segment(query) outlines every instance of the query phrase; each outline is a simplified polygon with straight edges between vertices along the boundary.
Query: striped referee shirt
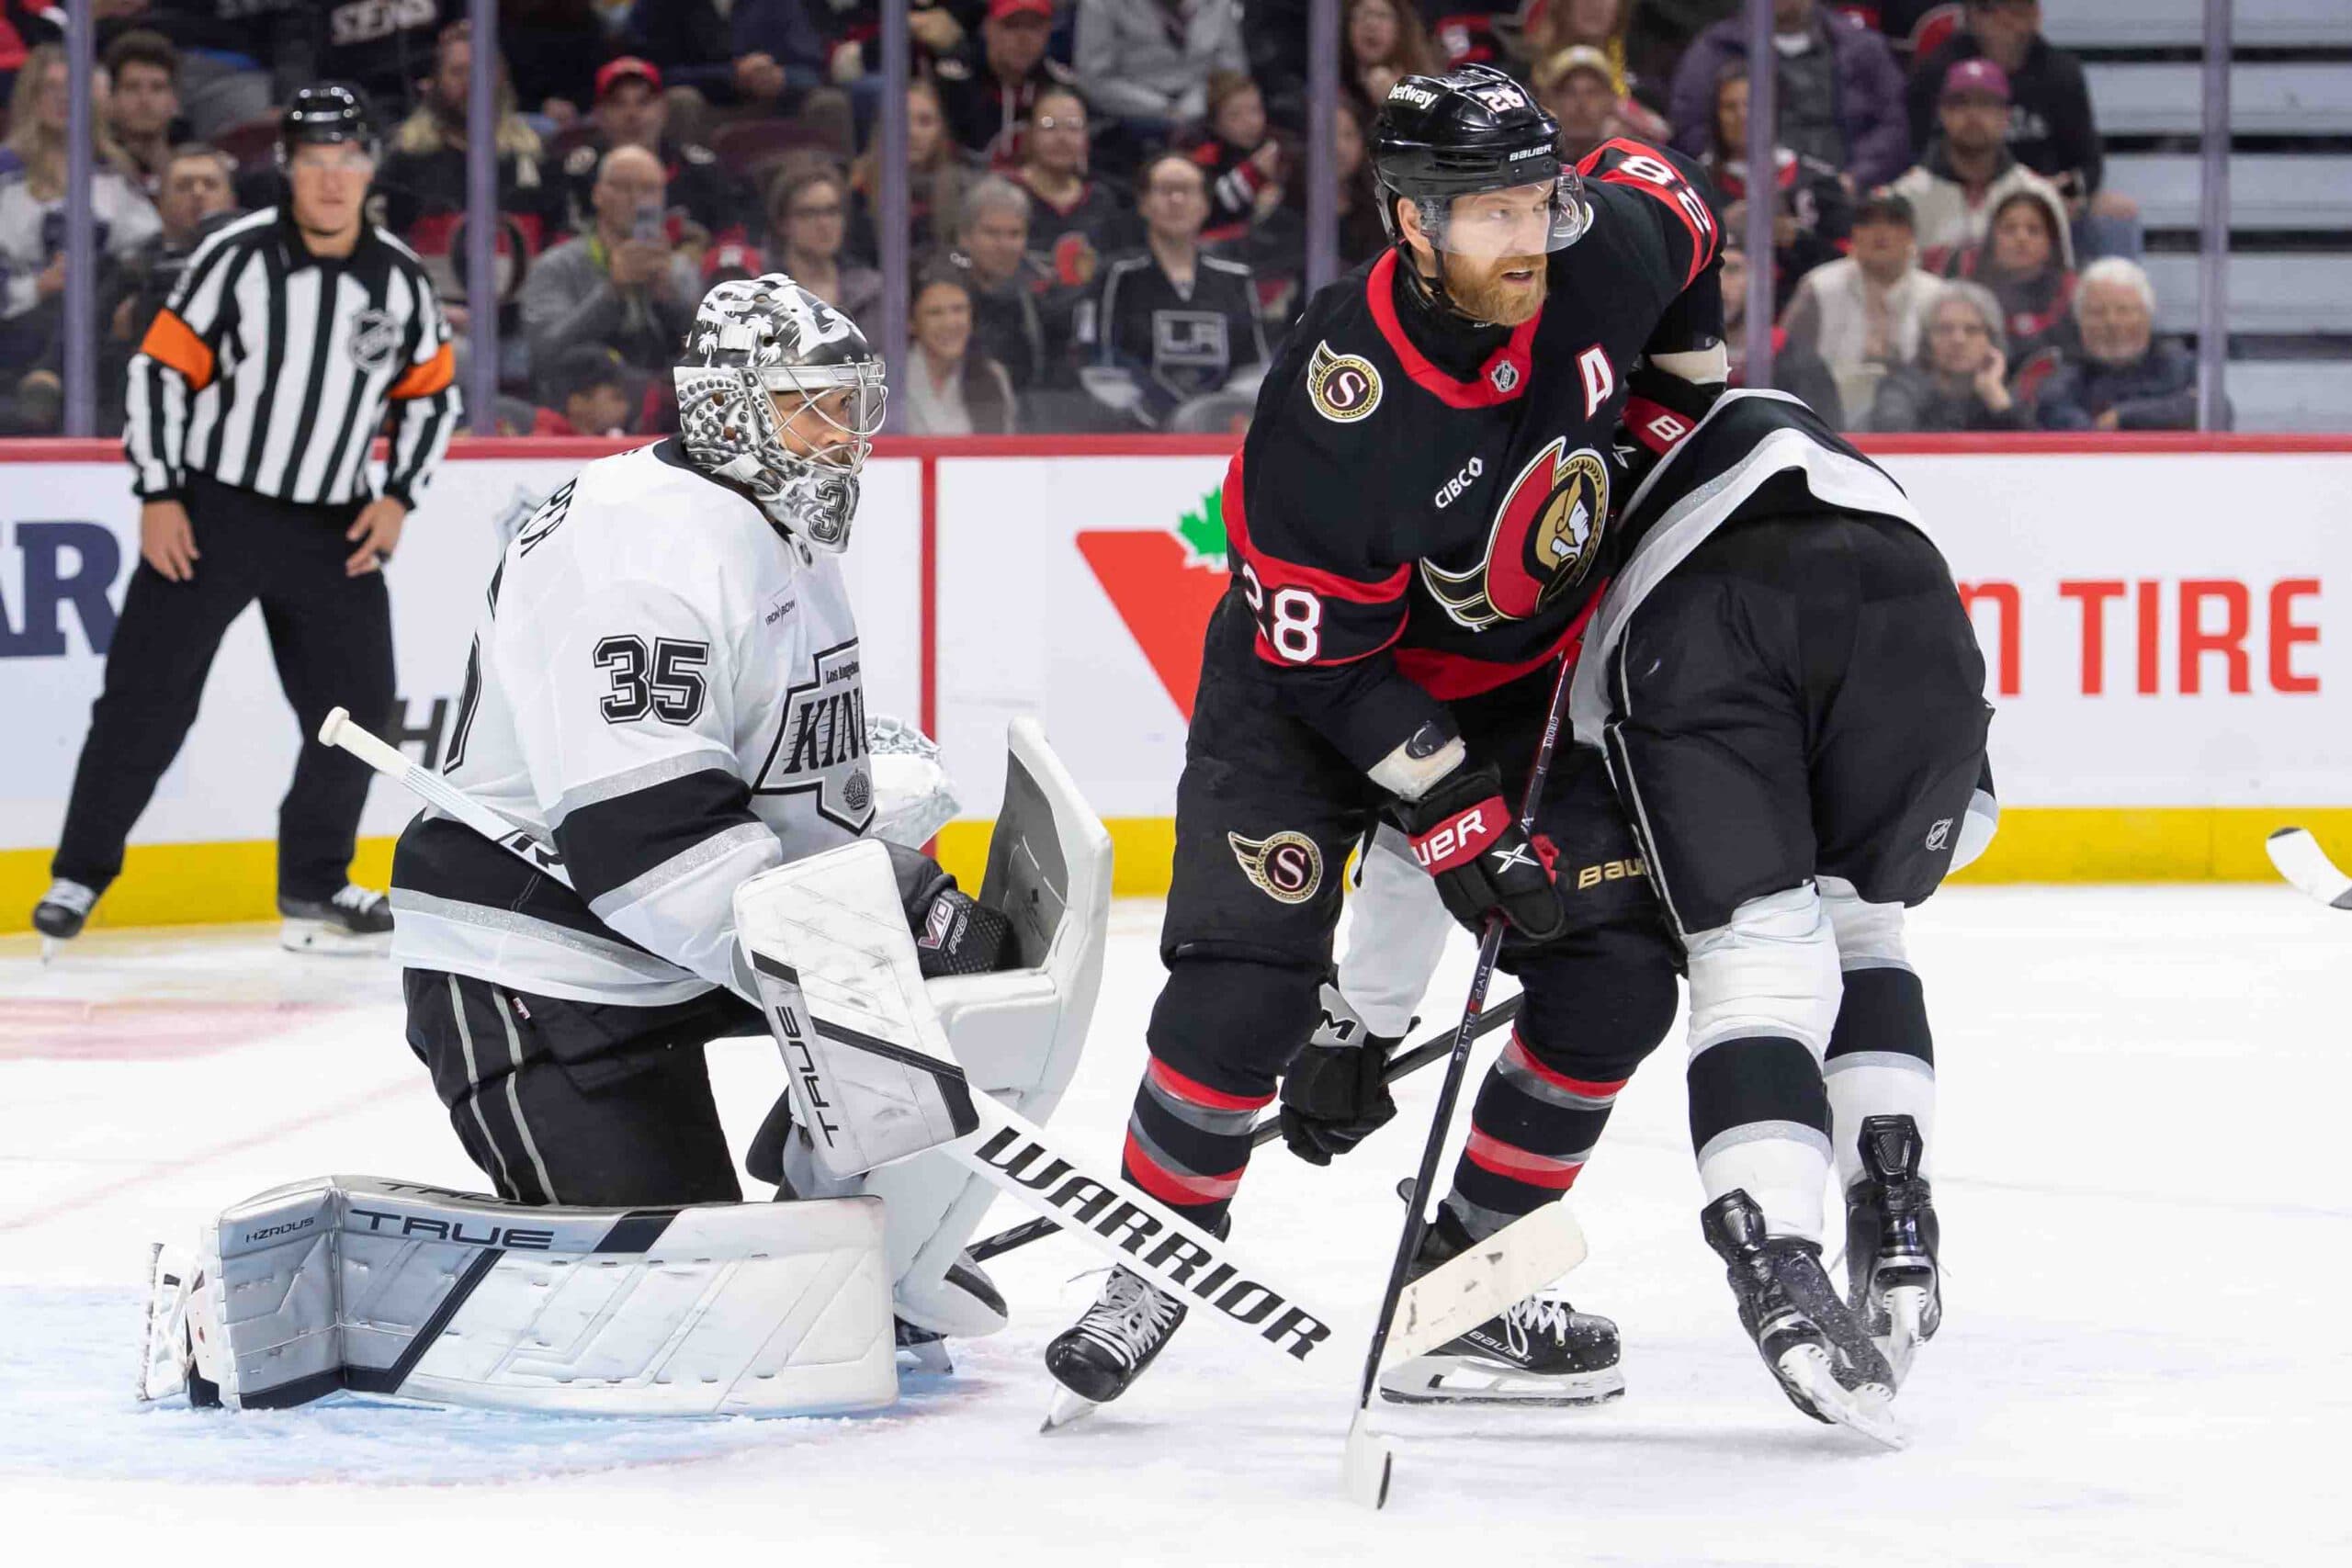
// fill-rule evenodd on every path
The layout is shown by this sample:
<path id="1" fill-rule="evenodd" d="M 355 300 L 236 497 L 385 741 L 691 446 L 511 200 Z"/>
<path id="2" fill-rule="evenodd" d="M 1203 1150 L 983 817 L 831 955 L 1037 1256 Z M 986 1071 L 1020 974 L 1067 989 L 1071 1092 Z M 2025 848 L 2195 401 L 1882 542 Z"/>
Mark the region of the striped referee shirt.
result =
<path id="1" fill-rule="evenodd" d="M 413 507 L 460 416 L 450 335 L 421 261 L 406 245 L 368 224 L 349 257 L 313 256 L 288 214 L 267 208 L 218 230 L 198 248 L 130 364 L 125 447 L 141 500 L 176 499 L 189 472 L 288 502 L 342 506 L 373 498 L 367 468 L 372 441 L 391 413 L 390 465 L 380 492 Z"/>

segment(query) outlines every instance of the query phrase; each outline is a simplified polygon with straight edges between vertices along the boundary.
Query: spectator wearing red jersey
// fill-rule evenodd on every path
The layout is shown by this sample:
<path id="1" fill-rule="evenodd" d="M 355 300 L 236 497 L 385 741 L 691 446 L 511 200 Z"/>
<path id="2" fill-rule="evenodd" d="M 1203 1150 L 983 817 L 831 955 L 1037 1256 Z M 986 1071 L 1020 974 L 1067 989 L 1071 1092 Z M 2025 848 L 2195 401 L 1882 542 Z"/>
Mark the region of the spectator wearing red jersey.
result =
<path id="1" fill-rule="evenodd" d="M 1770 188 L 1773 212 L 1774 311 L 1784 309 L 1802 276 L 1842 254 L 1852 225 L 1853 203 L 1837 169 L 1784 146 L 1777 147 Z M 1729 65 L 1716 88 L 1711 144 L 1702 162 L 1716 189 L 1726 233 L 1746 237 L 1748 204 L 1753 187 L 1746 160 L 1750 83 L 1745 61 Z"/>
<path id="2" fill-rule="evenodd" d="M 2048 191 L 2017 190 L 1996 205 L 1984 241 L 1955 254 L 1948 266 L 1946 275 L 1984 284 L 2002 306 L 2012 373 L 2040 351 L 2062 345 L 2076 284 L 2071 240 L 2064 211 Z"/>
<path id="3" fill-rule="evenodd" d="M 1089 175 L 1089 111 L 1076 89 L 1055 85 L 1039 93 L 1023 143 L 1023 161 L 1011 175 L 1031 197 L 1029 246 L 1033 254 L 1043 256 L 1059 286 L 1080 288 L 1091 283 L 1102 255 L 1125 247 L 1133 220 L 1130 206 L 1120 192 Z"/>
<path id="4" fill-rule="evenodd" d="M 1201 240 L 1214 245 L 1236 239 L 1282 201 L 1283 150 L 1269 134 L 1263 99 L 1255 83 L 1242 72 L 1219 70 L 1208 77 L 1206 111 L 1201 131 L 1183 150 L 1206 178 L 1211 210 Z"/>
<path id="5" fill-rule="evenodd" d="M 388 224 L 429 261 L 445 300 L 465 296 L 448 265 L 448 254 L 468 207 L 467 134 L 472 43 L 469 23 L 459 22 L 445 29 L 438 39 L 432 74 L 423 84 L 418 107 L 394 132 L 376 183 L 384 198 Z M 518 113 L 502 58 L 493 62 L 497 84 L 495 130 L 498 207 L 509 241 L 518 241 L 526 254 L 537 252 L 564 227 L 567 214 L 563 194 L 543 164 L 544 147 L 537 131 Z"/>

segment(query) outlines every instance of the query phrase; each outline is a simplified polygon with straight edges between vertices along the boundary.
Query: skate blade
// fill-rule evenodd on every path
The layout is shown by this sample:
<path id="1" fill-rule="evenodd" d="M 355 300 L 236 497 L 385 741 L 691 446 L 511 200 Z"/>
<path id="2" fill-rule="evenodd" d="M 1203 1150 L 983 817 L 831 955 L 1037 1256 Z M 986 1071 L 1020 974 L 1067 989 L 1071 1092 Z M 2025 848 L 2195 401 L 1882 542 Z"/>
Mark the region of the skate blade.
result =
<path id="1" fill-rule="evenodd" d="M 1098 1403 L 1057 1384 L 1054 1395 L 1052 1404 L 1039 1429 L 1041 1433 L 1049 1433 L 1064 1428 L 1083 1419 L 1101 1407 Z"/>
<path id="2" fill-rule="evenodd" d="M 1614 1366 L 1575 1375 L 1540 1375 L 1508 1371 L 1464 1358 L 1428 1355 L 1399 1365 L 1383 1375 L 1379 1386 L 1384 1398 L 1393 1403 L 1418 1404 L 1507 1404 L 1559 1407 L 1592 1406 L 1622 1398 L 1626 1387 L 1622 1369 Z"/>
<path id="3" fill-rule="evenodd" d="M 51 964 L 62 946 L 60 939 L 43 934 L 40 940 L 40 963 L 45 966 Z"/>
<path id="4" fill-rule="evenodd" d="M 363 957 L 382 955 L 390 951 L 390 933 L 351 933 L 328 922 L 287 918 L 282 926 L 280 944 L 286 951 L 314 955 Z"/>
<path id="5" fill-rule="evenodd" d="M 1370 1430 L 1368 1412 L 1359 1408 L 1351 1424 L 1343 1454 L 1342 1484 L 1351 1500 L 1375 1511 L 1385 1506 L 1393 1477 L 1394 1455 L 1389 1446 Z"/>
<path id="6" fill-rule="evenodd" d="M 1848 1389 L 1836 1379 L 1826 1349 L 1811 1343 L 1796 1346 L 1781 1355 L 1777 1370 L 1814 1410 L 1829 1421 L 1850 1428 L 1891 1449 L 1904 1449 L 1906 1439 L 1891 1411 L 1892 1391 L 1876 1384 L 1865 1384 L 1858 1389 Z"/>
<path id="7" fill-rule="evenodd" d="M 1906 1380 L 1918 1348 L 1925 1340 L 1924 1325 L 1928 1293 L 1922 1287 L 1909 1286 L 1887 1291 L 1883 1303 L 1891 1323 L 1891 1332 L 1876 1340 L 1892 1371 L 1898 1390 Z"/>

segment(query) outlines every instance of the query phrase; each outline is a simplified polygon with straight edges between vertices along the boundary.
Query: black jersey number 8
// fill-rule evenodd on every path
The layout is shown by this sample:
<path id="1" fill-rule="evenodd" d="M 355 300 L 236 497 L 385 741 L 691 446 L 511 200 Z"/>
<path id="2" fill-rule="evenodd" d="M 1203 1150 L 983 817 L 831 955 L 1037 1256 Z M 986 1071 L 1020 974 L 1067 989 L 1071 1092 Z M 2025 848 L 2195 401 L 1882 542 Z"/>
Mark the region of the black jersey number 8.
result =
<path id="1" fill-rule="evenodd" d="M 631 634 L 604 637 L 594 649 L 594 663 L 608 672 L 612 690 L 600 701 L 600 710 L 608 723 L 628 723 L 651 713 L 666 723 L 680 726 L 690 724 L 703 712 L 707 684 L 701 671 L 708 659 L 708 643 L 665 637 L 655 638 L 650 652 L 645 638 Z"/>

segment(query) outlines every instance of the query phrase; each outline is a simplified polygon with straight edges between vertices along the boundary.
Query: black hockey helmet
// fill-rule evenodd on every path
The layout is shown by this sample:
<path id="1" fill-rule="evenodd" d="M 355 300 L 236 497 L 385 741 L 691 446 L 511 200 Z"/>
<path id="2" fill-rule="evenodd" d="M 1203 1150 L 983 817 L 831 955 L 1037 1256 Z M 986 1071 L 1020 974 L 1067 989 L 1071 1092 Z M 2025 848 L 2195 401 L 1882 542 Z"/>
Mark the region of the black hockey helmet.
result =
<path id="1" fill-rule="evenodd" d="M 1476 246 L 1449 243 L 1451 203 L 1456 197 L 1555 181 L 1553 222 L 1543 251 L 1557 251 L 1579 239 L 1591 220 L 1578 175 L 1558 157 L 1559 125 L 1516 81 L 1494 67 L 1473 63 L 1441 75 L 1408 75 L 1397 80 L 1387 95 L 1368 138 L 1374 178 L 1381 192 L 1381 218 L 1393 243 L 1403 239 L 1396 204 L 1410 198 L 1433 245 L 1442 250 Z"/>
<path id="2" fill-rule="evenodd" d="M 326 82 L 299 88 L 288 102 L 280 120 L 277 152 L 282 168 L 300 145 L 354 143 L 372 160 L 378 155 L 377 141 L 364 102 L 354 89 L 341 83 Z"/>

